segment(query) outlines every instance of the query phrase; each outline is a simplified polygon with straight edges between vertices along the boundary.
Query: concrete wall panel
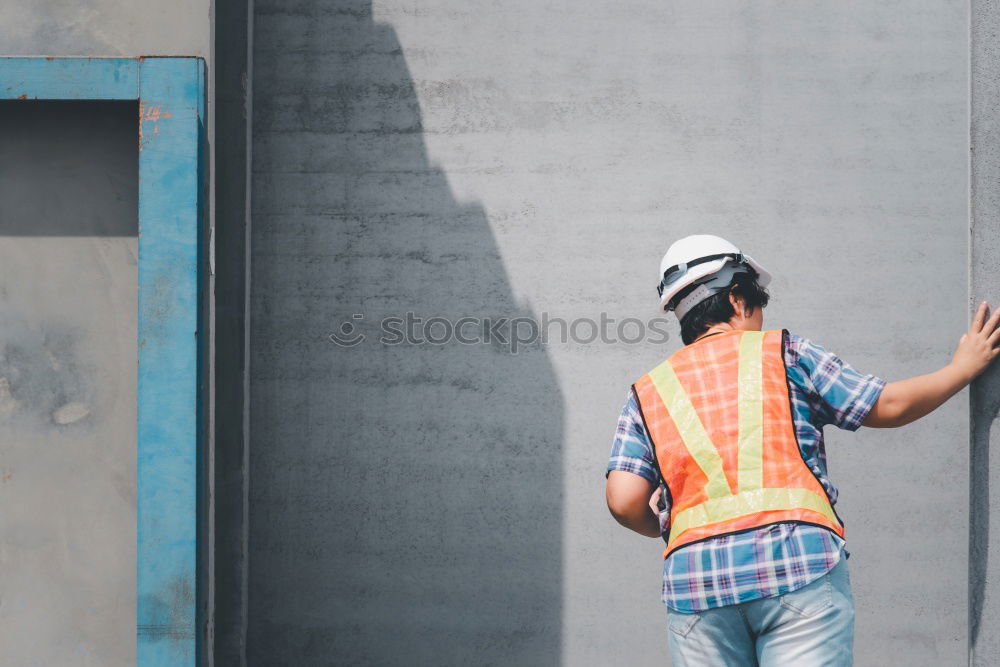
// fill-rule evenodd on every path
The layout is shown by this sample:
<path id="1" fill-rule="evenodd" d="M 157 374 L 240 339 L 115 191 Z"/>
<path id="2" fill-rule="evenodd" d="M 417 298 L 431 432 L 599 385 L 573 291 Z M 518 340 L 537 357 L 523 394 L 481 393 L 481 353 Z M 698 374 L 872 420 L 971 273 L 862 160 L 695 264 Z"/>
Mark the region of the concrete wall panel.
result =
<path id="1" fill-rule="evenodd" d="M 364 6 L 258 3 L 255 23 L 253 234 L 251 321 L 249 604 L 248 661 L 252 664 L 556 664 L 561 650 L 562 396 L 546 353 L 537 347 L 512 356 L 502 344 L 381 345 L 378 321 L 386 316 L 530 315 L 530 308 L 515 298 L 485 211 L 476 202 L 458 199 L 425 148 L 417 92 L 393 27 L 376 22 Z M 353 347 L 339 347 L 328 337 L 346 321 L 369 337 Z"/>
<path id="2" fill-rule="evenodd" d="M 331 655 L 362 664 L 608 664 L 663 665 L 666 641 L 657 545 L 615 526 L 603 504 L 603 472 L 616 417 L 629 383 L 680 344 L 549 342 L 516 355 L 483 346 L 385 346 L 372 341 L 384 315 L 547 315 L 568 320 L 652 316 L 656 263 L 671 239 L 707 230 L 735 240 L 776 274 L 766 325 L 791 329 L 824 345 L 861 370 L 896 380 L 946 364 L 966 322 L 967 106 L 967 8 L 963 2 L 819 3 L 505 2 L 257 2 L 255 37 L 251 405 L 250 656 L 256 663 Z M 901 431 L 828 432 L 832 477 L 841 486 L 858 610 L 857 664 L 959 664 L 966 651 L 967 472 L 967 410 L 958 398 L 936 414 Z M 347 321 L 370 337 L 353 348 L 336 347 L 326 337 Z"/>

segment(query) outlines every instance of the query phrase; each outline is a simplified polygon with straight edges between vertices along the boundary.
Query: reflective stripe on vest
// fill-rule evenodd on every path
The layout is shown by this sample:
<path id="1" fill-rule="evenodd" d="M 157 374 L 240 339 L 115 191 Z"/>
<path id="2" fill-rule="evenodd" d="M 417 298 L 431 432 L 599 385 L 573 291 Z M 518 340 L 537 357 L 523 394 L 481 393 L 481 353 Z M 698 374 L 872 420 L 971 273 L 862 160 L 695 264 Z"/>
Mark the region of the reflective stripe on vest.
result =
<path id="1" fill-rule="evenodd" d="M 674 497 L 670 534 L 664 555 L 687 542 L 785 520 L 821 524 L 842 535 L 843 528 L 819 482 L 801 459 L 792 425 L 786 385 L 782 396 L 764 396 L 764 359 L 765 337 L 770 332 L 771 349 L 781 353 L 780 331 L 772 332 L 747 331 L 728 335 L 739 336 L 736 381 L 736 489 L 731 488 L 723 457 L 710 436 L 669 360 L 659 365 L 636 385 L 645 419 L 651 413 L 654 420 L 669 420 L 687 453 L 704 475 L 704 486 L 699 486 L 688 479 L 676 479 L 681 472 L 665 473 L 667 486 L 680 488 L 687 498 Z M 785 473 L 780 486 L 765 489 L 765 415 L 765 400 L 786 402 L 780 411 L 787 425 L 780 423 L 771 427 L 781 440 L 776 450 L 768 451 L 771 457 L 796 457 L 798 464 L 785 459 L 778 461 Z M 647 424 L 657 449 L 658 464 L 663 443 L 656 445 L 656 437 L 667 433 L 659 423 Z M 666 414 L 656 405 L 649 405 L 655 398 L 661 402 Z M 693 540 L 684 534 L 699 528 Z M 691 503 L 700 493 L 705 499 L 695 504 Z M 781 359 L 781 376 L 784 383 L 784 363 Z M 779 412 L 771 403 L 772 417 Z M 772 359 L 771 373 L 778 373 Z"/>

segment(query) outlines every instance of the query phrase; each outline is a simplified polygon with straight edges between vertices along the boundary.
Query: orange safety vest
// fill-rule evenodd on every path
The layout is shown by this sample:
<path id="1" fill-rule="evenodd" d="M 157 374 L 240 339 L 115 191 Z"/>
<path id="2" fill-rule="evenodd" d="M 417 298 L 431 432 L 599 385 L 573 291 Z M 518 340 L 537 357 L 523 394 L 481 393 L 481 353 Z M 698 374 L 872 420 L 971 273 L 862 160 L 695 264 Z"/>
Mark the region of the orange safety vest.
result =
<path id="1" fill-rule="evenodd" d="M 785 330 L 745 331 L 736 330 L 710 336 L 682 348 L 635 383 L 640 410 L 653 443 L 659 472 L 671 495 L 670 531 L 663 557 L 682 546 L 711 537 L 738 532 L 780 522 L 798 522 L 824 526 L 843 538 L 844 528 L 821 484 L 801 456 L 791 412 L 783 350 Z"/>

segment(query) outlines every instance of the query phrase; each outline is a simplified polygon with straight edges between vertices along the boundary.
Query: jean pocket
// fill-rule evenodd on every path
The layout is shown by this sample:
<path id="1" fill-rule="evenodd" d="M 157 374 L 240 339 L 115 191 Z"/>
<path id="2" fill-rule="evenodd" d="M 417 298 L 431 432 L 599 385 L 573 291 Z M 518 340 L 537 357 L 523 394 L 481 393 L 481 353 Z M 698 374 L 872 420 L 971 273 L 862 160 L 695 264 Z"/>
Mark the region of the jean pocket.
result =
<path id="1" fill-rule="evenodd" d="M 668 629 L 684 638 L 701 618 L 698 614 L 686 614 L 670 611 L 668 614 Z"/>
<path id="2" fill-rule="evenodd" d="M 797 590 L 780 597 L 780 606 L 803 617 L 811 617 L 833 606 L 833 590 L 830 573 L 827 573 L 817 580 Z"/>

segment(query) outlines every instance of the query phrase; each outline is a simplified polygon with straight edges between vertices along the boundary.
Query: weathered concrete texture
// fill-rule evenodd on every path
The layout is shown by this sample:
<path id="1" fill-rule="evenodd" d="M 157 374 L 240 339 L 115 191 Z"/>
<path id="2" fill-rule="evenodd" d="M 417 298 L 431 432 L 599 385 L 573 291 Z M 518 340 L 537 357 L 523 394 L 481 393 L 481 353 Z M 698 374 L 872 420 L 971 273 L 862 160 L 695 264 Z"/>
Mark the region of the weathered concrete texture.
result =
<path id="1" fill-rule="evenodd" d="M 540 313 L 562 318 L 652 316 L 655 267 L 664 248 L 679 235 L 706 230 L 733 238 L 777 275 L 766 323 L 811 337 L 863 371 L 896 380 L 944 365 L 966 323 L 967 103 L 967 17 L 964 2 L 733 3 L 573 2 L 568 0 L 327 2 L 260 2 L 256 16 L 251 428 L 250 639 L 253 664 L 339 661 L 364 664 L 663 664 L 666 648 L 657 545 L 615 526 L 603 504 L 603 472 L 618 411 L 629 383 L 678 346 L 553 342 L 515 357 L 483 346 L 333 346 L 323 337 L 359 312 L 366 332 L 384 315 L 466 315 Z M 959 400 L 905 430 L 828 434 L 832 477 L 841 486 L 858 610 L 857 664 L 961 664 L 966 654 L 966 473 L 967 411 Z"/>
<path id="2" fill-rule="evenodd" d="M 486 214 L 477 203 L 455 199 L 445 174 L 426 153 L 418 95 L 393 27 L 374 20 L 366 3 L 256 2 L 250 422 L 250 527 L 248 663 L 256 665 L 350 664 L 359 665 L 551 665 L 560 662 L 562 614 L 563 400 L 546 352 L 536 348 L 512 356 L 500 345 L 385 345 L 378 342 L 378 322 L 384 316 L 518 316 L 532 313 L 515 299 Z M 365 317 L 356 323 L 370 338 L 353 348 L 339 347 L 328 338 L 356 313 Z"/>
<path id="3" fill-rule="evenodd" d="M 184 55 L 208 57 L 211 43 L 210 0 L 178 0 L 167 3 L 154 0 L 94 0 L 84 3 L 74 0 L 7 0 L 0 5 L 0 55 L 30 55 L 93 56 Z"/>
<path id="4" fill-rule="evenodd" d="M 0 644 L 5 665 L 126 665 L 135 663 L 136 448 L 136 352 L 137 154 L 135 102 L 0 102 L 0 329 L 0 548 Z"/>
<path id="5" fill-rule="evenodd" d="M 970 287 L 972 308 L 985 299 L 995 308 L 1000 308 L 1000 206 L 1000 72 L 997 67 L 1000 57 L 997 35 L 1000 30 L 1000 5 L 995 2 L 972 2 L 971 48 L 971 206 Z M 983 666 L 1000 664 L 1000 570 L 997 559 L 1000 548 L 1000 513 L 992 511 L 1000 507 L 1000 487 L 991 480 L 1000 479 L 1000 456 L 989 450 L 999 442 L 997 415 L 1000 410 L 1000 368 L 994 367 L 982 375 L 971 387 L 971 503 L 969 579 L 970 608 L 969 633 L 972 665 Z"/>

